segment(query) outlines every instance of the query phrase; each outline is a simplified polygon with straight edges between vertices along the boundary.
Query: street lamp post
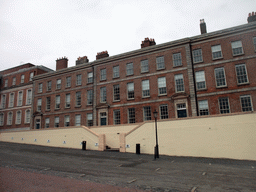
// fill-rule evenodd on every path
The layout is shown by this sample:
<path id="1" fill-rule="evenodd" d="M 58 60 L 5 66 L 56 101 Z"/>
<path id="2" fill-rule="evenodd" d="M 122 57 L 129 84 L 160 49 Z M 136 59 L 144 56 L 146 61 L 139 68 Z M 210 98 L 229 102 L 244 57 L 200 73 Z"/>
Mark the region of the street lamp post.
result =
<path id="1" fill-rule="evenodd" d="M 158 112 L 156 110 L 153 112 L 155 120 L 155 124 L 156 138 L 156 144 L 154 152 L 154 159 L 159 158 L 159 153 L 158 142 L 157 127 L 157 116 Z"/>

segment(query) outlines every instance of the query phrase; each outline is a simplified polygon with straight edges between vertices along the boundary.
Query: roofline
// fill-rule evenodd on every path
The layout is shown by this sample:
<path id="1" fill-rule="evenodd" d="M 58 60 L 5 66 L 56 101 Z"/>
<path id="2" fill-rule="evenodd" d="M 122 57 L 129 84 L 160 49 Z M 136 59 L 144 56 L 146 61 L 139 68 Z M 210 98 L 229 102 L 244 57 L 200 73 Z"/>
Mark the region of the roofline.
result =
<path id="1" fill-rule="evenodd" d="M 244 31 L 253 30 L 255 30 L 256 22 L 250 22 L 252 23 L 248 23 L 241 25 L 225 29 L 212 32 L 199 35 L 180 39 L 168 42 L 139 49 L 138 49 L 124 53 L 119 54 L 109 57 L 104 58 L 87 63 L 85 63 L 55 71 L 35 76 L 33 80 L 38 80 L 47 77 L 57 75 L 59 75 L 70 72 L 88 68 L 97 65 L 108 63 L 129 58 L 134 57 L 152 52 L 153 51 L 158 51 L 164 49 L 171 48 L 175 46 L 185 45 L 184 44 L 197 42 L 206 40 L 219 37 L 228 35 Z"/>

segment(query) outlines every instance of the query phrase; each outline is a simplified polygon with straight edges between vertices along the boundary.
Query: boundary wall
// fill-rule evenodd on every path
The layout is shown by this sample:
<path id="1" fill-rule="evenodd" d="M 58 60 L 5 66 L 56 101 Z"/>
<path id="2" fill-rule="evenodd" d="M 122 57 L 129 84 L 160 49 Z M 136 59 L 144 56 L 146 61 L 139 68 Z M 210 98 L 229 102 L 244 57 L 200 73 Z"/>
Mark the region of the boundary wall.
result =
<path id="1" fill-rule="evenodd" d="M 159 155 L 182 156 L 207 157 L 212 158 L 229 158 L 233 159 L 256 160 L 256 112 L 251 113 L 219 116 L 203 117 L 173 120 L 161 121 L 157 122 L 158 131 Z M 120 142 L 122 146 L 122 152 L 136 153 L 136 144 L 140 144 L 140 153 L 154 154 L 154 147 L 156 143 L 155 128 L 155 122 L 148 122 L 125 134 L 121 135 Z"/>
<path id="2" fill-rule="evenodd" d="M 44 129 L 24 131 L 10 132 L 2 132 L 0 136 L 0 141 L 20 143 L 28 144 L 39 145 L 54 147 L 77 148 L 82 149 L 81 141 L 86 141 L 86 149 L 95 150 L 99 150 L 103 151 L 105 146 L 104 141 L 104 136 L 99 134 L 95 133 L 86 127 L 83 126 L 81 127 L 58 128 L 52 129 Z"/>
<path id="3" fill-rule="evenodd" d="M 157 121 L 159 150 L 160 155 L 179 156 L 207 157 L 212 158 L 226 158 L 246 160 L 256 160 L 256 112 L 232 114 L 218 116 L 212 116 L 181 119 L 167 120 Z M 35 130 L 11 132 L 4 132 L 0 133 L 0 141 L 20 143 L 40 145 L 55 147 L 75 148 L 82 149 L 81 141 L 87 141 L 86 149 L 103 151 L 108 146 L 117 149 L 121 152 L 125 152 L 136 153 L 136 144 L 140 144 L 140 152 L 146 154 L 154 154 L 154 148 L 156 139 L 155 134 L 155 121 L 151 121 L 139 124 L 115 126 L 95 127 L 88 128 L 83 126 L 79 127 L 75 127 L 48 129 Z"/>

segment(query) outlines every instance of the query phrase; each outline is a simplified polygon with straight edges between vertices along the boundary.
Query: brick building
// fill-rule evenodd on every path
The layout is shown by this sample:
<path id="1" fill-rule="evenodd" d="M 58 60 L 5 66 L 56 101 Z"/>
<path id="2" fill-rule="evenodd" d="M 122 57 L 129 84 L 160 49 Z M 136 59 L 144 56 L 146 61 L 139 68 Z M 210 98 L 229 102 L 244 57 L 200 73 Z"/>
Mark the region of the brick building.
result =
<path id="1" fill-rule="evenodd" d="M 8 131 L 19 130 L 23 130 L 30 129 L 31 117 L 32 113 L 31 108 L 33 100 L 33 82 L 32 80 L 34 76 L 42 74 L 53 70 L 51 70 L 42 66 L 36 66 L 32 64 L 28 63 L 16 67 L 1 71 L 0 72 L 0 130 L 3 131 L 10 130 Z"/>
<path id="2" fill-rule="evenodd" d="M 34 78 L 34 87 L 35 93 L 33 107 L 33 128 L 42 128 L 85 125 L 89 126 L 99 126 L 117 124 L 124 124 L 141 122 L 153 119 L 152 112 L 157 109 L 159 119 L 177 118 L 251 111 L 256 104 L 256 16 L 254 12 L 249 15 L 247 24 L 209 33 L 207 33 L 205 21 L 200 21 L 201 35 L 156 45 L 155 40 L 146 38 L 141 45 L 141 49 L 109 57 L 108 51 L 97 53 L 95 61 L 91 62 L 86 57 L 79 57 L 76 62 L 76 66 L 68 68 L 68 59 L 64 57 L 56 60 L 56 71 L 39 75 Z"/>

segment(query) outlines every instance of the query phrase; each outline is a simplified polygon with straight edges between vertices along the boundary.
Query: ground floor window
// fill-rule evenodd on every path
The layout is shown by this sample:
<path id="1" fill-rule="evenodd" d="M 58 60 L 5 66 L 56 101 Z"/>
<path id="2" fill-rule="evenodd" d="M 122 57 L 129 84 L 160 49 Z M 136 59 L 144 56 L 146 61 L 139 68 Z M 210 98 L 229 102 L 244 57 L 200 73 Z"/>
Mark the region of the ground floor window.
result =
<path id="1" fill-rule="evenodd" d="M 64 119 L 65 120 L 64 125 L 66 127 L 70 126 L 70 116 L 65 116 Z"/>
<path id="2" fill-rule="evenodd" d="M 145 106 L 147 107 L 143 107 L 144 118 L 144 122 L 145 121 L 151 120 L 151 107 L 149 106 Z"/>
<path id="3" fill-rule="evenodd" d="M 59 117 L 55 117 L 55 123 L 54 121 L 55 125 L 53 126 L 58 127 L 59 127 Z"/>
<path id="4" fill-rule="evenodd" d="M 114 118 L 113 116 L 114 120 L 114 124 L 117 125 L 115 124 L 120 124 L 120 110 L 114 110 Z"/>
<path id="5" fill-rule="evenodd" d="M 207 115 L 209 115 L 208 101 L 206 100 L 200 100 L 202 101 L 198 101 L 199 111 L 200 116 Z"/>
<path id="6" fill-rule="evenodd" d="M 135 108 L 129 108 L 128 111 L 128 123 L 135 123 Z"/>
<path id="7" fill-rule="evenodd" d="M 93 114 L 92 113 L 88 113 L 87 116 L 87 126 L 93 126 Z"/>
<path id="8" fill-rule="evenodd" d="M 223 97 L 225 98 L 219 98 L 219 104 L 220 112 L 221 114 L 230 113 L 230 110 L 228 97 Z"/>
<path id="9" fill-rule="evenodd" d="M 75 126 L 80 126 L 81 124 L 81 115 L 79 114 L 77 115 L 75 115 Z"/>
<path id="10" fill-rule="evenodd" d="M 251 96 L 249 95 L 245 95 L 240 97 L 242 109 L 243 112 L 248 111 L 253 111 L 251 99 Z"/>
<path id="11" fill-rule="evenodd" d="M 50 123 L 50 118 L 45 118 L 45 128 L 49 128 L 50 126 L 49 127 Z"/>
<path id="12" fill-rule="evenodd" d="M 168 119 L 168 106 L 166 105 L 161 105 L 160 108 L 160 119 Z"/>

